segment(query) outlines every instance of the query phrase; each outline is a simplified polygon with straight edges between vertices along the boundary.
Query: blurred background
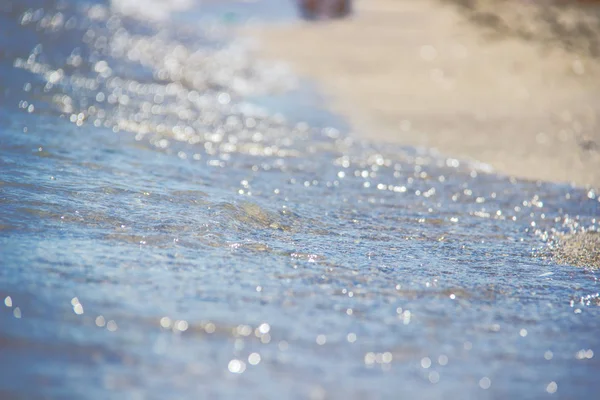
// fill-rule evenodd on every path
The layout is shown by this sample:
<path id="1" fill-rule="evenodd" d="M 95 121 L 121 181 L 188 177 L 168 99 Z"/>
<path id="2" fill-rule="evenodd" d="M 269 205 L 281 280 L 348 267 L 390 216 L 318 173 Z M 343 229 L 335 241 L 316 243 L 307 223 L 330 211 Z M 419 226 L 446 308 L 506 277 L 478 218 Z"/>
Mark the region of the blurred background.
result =
<path id="1" fill-rule="evenodd" d="M 507 174 L 534 179 L 600 185 L 598 110 L 599 98 L 598 57 L 600 53 L 600 8 L 595 1 L 457 0 L 425 1 L 393 0 L 318 1 L 299 0 L 302 15 L 346 18 L 308 24 L 297 24 L 263 30 L 260 34 L 266 56 L 287 60 L 300 73 L 317 79 L 331 97 L 334 108 L 349 117 L 356 131 L 371 138 L 439 149 L 443 153 L 482 161 Z"/>
<path id="2" fill-rule="evenodd" d="M 379 141 L 436 149 L 445 154 L 486 164 L 501 173 L 522 178 L 600 186 L 599 92 L 600 7 L 596 1 L 504 0 L 499 1 L 471 0 L 190 0 L 140 2 L 136 0 L 62 0 L 43 2 L 48 8 L 69 4 L 93 4 L 92 10 L 106 10 L 93 17 L 99 22 L 107 11 L 146 24 L 178 23 L 190 32 L 195 25 L 226 41 L 234 37 L 248 50 L 253 61 L 291 71 L 324 98 L 307 112 L 332 111 L 348 121 L 354 135 Z M 47 27 L 22 35 L 16 43 L 9 28 L 0 31 L 0 56 L 9 65 L 14 57 L 27 55 L 41 35 L 48 34 Z M 22 12 L 43 5 L 38 1 L 28 0 L 23 2 L 3 2 L 4 26 L 10 27 Z M 273 84 L 291 87 L 281 73 L 267 73 L 260 67 Z M 66 48 L 69 40 L 53 32 L 45 39 Z M 41 18 L 26 24 L 30 27 L 44 19 L 32 12 L 29 19 Z M 5 79 L 0 84 L 15 85 L 14 79 Z M 282 102 L 282 107 L 289 111 L 290 103 Z M 272 95 L 264 101 L 274 102 Z"/>

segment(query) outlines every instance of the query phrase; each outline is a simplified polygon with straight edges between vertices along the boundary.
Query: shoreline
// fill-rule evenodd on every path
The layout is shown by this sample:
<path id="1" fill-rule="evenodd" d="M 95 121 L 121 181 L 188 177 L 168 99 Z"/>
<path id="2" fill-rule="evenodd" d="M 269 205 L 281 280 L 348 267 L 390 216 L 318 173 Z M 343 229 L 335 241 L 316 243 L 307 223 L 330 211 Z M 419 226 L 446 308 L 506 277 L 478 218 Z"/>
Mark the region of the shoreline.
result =
<path id="1" fill-rule="evenodd" d="M 355 3 L 355 15 L 348 19 L 319 23 L 306 23 L 245 29 L 247 33 L 258 38 L 262 46 L 258 51 L 258 57 L 285 61 L 300 75 L 316 81 L 329 99 L 332 110 L 348 118 L 355 136 L 376 141 L 436 149 L 445 155 L 489 164 L 499 173 L 526 179 L 573 183 L 577 185 L 600 188 L 600 140 L 597 129 L 600 125 L 600 84 L 598 63 L 586 54 L 576 55 L 559 46 L 551 47 L 516 37 L 490 38 L 483 28 L 472 23 L 454 1 L 360 0 Z"/>
<path id="2" fill-rule="evenodd" d="M 285 61 L 299 75 L 316 82 L 327 96 L 330 110 L 347 118 L 352 128 L 350 134 L 361 139 L 435 149 L 444 155 L 491 165 L 495 172 L 523 179 L 572 184 L 589 188 L 600 188 L 600 63 L 598 58 L 581 50 L 584 46 L 567 46 L 560 40 L 553 40 L 548 21 L 540 20 L 540 15 L 549 11 L 531 3 L 451 0 L 357 0 L 352 18 L 320 23 L 305 23 L 245 28 L 244 33 L 257 38 L 262 46 L 258 51 L 258 58 Z M 600 234 L 588 232 L 558 236 L 549 251 L 555 262 L 600 269 Z M 486 25 L 486 18 L 503 22 Z M 579 12 L 572 5 L 568 15 Z M 525 34 L 530 31 L 537 32 L 539 37 Z"/>

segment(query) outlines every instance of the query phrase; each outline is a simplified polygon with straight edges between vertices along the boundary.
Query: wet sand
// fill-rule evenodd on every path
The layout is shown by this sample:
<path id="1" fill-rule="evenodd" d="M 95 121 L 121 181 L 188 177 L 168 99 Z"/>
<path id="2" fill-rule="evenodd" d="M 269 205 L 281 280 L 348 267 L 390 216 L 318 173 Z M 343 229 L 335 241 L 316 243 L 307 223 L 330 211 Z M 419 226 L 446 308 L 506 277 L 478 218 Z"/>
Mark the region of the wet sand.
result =
<path id="1" fill-rule="evenodd" d="M 475 0 L 360 0 L 355 2 L 355 14 L 348 20 L 251 28 L 249 33 L 259 38 L 259 55 L 269 59 L 286 61 L 299 74 L 315 80 L 329 97 L 331 109 L 348 117 L 355 135 L 380 141 L 433 148 L 449 156 L 478 161 L 491 165 L 496 172 L 527 179 L 572 183 L 578 185 L 600 188 L 600 64 L 598 60 L 600 30 L 598 5 L 582 5 L 559 8 L 535 4 L 531 2 Z M 600 235 L 588 233 L 559 238 L 553 254 L 557 261 L 581 266 L 600 267 Z"/>
<path id="2" fill-rule="evenodd" d="M 596 232 L 588 232 L 569 235 L 558 238 L 556 245 L 551 254 L 554 260 L 562 264 L 566 264 L 584 266 L 594 268 L 600 268 L 600 233 Z"/>
<path id="3" fill-rule="evenodd" d="M 564 42 L 553 41 L 537 18 L 538 7 L 512 1 L 509 6 L 492 8 L 489 1 L 462 1 L 360 0 L 355 3 L 355 15 L 350 19 L 319 23 L 302 23 L 253 29 L 252 33 L 260 38 L 262 57 L 287 61 L 297 73 L 315 79 L 330 99 L 332 109 L 348 117 L 357 135 L 381 141 L 434 148 L 449 156 L 475 160 L 491 165 L 497 172 L 527 179 L 572 183 L 600 187 L 600 75 L 597 60 L 588 52 Z M 511 20 L 515 21 L 514 34 L 509 34 Z M 540 38 L 527 34 L 528 30 L 539 33 Z M 525 23 L 527 15 L 531 16 L 532 26 Z"/>

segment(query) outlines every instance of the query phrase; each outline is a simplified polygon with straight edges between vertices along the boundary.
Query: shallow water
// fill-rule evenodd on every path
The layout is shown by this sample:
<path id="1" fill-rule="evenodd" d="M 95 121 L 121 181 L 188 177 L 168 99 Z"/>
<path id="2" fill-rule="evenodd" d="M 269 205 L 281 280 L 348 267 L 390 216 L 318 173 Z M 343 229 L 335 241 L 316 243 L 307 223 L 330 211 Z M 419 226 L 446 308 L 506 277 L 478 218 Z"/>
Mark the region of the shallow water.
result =
<path id="1" fill-rule="evenodd" d="M 2 3 L 0 80 L 0 297 L 5 300 L 0 312 L 0 393 L 2 397 L 99 398 L 230 397 L 289 398 L 538 398 L 555 394 L 571 398 L 592 397 L 600 388 L 597 378 L 600 319 L 597 271 L 552 263 L 545 255 L 545 243 L 556 232 L 595 228 L 600 211 L 595 191 L 561 185 L 514 180 L 486 172 L 484 168 L 421 150 L 359 142 L 347 137 L 344 119 L 325 113 L 317 92 L 283 68 L 252 59 L 251 42 L 234 37 L 232 27 L 255 15 L 247 4 L 224 3 L 177 12 L 150 23 L 115 15 L 106 4 L 83 2 L 48 3 L 32 1 Z M 289 9 L 278 9 L 272 18 L 289 18 Z"/>

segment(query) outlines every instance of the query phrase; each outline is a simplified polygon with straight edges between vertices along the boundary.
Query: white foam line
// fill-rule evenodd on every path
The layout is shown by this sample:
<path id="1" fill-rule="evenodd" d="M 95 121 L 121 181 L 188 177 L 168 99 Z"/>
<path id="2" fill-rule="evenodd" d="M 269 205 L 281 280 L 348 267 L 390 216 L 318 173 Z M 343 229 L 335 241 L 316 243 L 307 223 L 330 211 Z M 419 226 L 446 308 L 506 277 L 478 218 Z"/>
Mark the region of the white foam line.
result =
<path id="1" fill-rule="evenodd" d="M 112 11 L 118 13 L 131 17 L 144 20 L 162 21 L 168 19 L 171 13 L 188 9 L 192 6 L 193 0 L 115 0 L 111 0 L 111 7 Z"/>

